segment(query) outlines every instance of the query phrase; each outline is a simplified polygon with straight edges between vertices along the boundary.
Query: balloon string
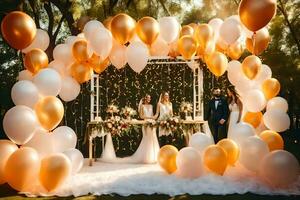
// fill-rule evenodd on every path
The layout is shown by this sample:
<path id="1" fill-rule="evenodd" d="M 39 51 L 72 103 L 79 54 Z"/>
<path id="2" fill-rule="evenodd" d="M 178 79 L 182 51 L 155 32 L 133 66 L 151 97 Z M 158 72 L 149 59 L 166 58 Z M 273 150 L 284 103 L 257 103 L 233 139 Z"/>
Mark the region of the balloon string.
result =
<path id="1" fill-rule="evenodd" d="M 256 36 L 256 32 L 254 32 L 252 36 L 252 44 L 253 50 L 252 51 L 252 55 L 255 55 L 255 44 L 256 40 L 255 42 Z"/>

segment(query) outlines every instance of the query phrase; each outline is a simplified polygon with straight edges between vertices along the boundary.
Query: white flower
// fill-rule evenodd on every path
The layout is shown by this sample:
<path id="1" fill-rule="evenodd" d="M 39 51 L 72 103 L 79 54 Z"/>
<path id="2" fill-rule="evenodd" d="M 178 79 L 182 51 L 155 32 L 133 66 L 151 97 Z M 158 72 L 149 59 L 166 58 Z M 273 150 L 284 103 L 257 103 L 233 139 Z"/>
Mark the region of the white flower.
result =
<path id="1" fill-rule="evenodd" d="M 112 128 L 112 124 L 110 123 L 108 123 L 107 126 L 108 128 Z"/>

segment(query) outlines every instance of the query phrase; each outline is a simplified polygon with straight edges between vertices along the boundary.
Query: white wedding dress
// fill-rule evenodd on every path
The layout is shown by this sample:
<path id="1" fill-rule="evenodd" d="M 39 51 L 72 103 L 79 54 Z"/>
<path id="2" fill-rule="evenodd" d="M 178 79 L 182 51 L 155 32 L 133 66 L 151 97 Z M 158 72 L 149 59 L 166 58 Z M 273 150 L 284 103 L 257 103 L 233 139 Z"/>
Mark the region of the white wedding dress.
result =
<path id="1" fill-rule="evenodd" d="M 240 114 L 239 106 L 235 103 L 231 103 L 230 105 L 229 103 L 229 108 L 230 114 L 229 119 L 228 132 L 228 136 L 226 137 L 231 138 L 231 133 L 234 126 L 238 123 Z"/>
<path id="2" fill-rule="evenodd" d="M 159 102 L 159 116 L 158 120 L 165 120 L 166 117 L 170 117 L 172 113 L 172 104 L 170 103 L 168 104 L 164 104 Z M 166 130 L 162 128 L 159 128 L 159 136 L 167 135 L 165 136 L 167 136 L 171 134 L 171 132 Z"/>

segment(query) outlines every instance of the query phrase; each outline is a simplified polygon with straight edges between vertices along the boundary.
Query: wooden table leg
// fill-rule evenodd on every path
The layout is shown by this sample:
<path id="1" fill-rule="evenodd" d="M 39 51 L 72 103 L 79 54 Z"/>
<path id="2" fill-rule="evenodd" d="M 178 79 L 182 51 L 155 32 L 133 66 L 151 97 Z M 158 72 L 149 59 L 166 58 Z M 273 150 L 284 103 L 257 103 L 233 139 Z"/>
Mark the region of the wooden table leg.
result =
<path id="1" fill-rule="evenodd" d="M 89 139 L 89 166 L 92 166 L 93 164 L 93 145 L 92 141 L 93 143 L 91 136 Z"/>

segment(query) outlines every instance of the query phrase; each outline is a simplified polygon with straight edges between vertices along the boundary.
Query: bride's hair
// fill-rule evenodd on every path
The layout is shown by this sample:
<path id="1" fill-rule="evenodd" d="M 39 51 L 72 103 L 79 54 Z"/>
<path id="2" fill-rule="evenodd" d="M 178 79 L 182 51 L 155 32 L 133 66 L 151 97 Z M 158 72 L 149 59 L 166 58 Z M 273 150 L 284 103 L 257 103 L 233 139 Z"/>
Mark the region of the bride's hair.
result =
<path id="1" fill-rule="evenodd" d="M 232 96 L 228 96 L 228 102 L 230 103 L 234 100 L 237 104 L 237 102 L 239 99 L 240 98 L 239 95 L 236 90 L 234 86 L 230 86 L 226 89 L 230 92 L 231 92 Z"/>
<path id="2" fill-rule="evenodd" d="M 149 96 L 151 95 L 147 94 L 145 96 L 141 98 L 138 106 L 138 111 L 140 114 L 141 108 L 141 107 L 144 103 L 145 105 L 145 101 L 148 95 Z"/>
<path id="3" fill-rule="evenodd" d="M 169 92 L 165 91 L 161 93 L 159 98 L 159 102 L 161 102 L 162 104 L 163 98 L 167 93 L 169 96 Z M 169 102 L 170 102 L 170 101 L 169 100 Z"/>

